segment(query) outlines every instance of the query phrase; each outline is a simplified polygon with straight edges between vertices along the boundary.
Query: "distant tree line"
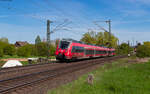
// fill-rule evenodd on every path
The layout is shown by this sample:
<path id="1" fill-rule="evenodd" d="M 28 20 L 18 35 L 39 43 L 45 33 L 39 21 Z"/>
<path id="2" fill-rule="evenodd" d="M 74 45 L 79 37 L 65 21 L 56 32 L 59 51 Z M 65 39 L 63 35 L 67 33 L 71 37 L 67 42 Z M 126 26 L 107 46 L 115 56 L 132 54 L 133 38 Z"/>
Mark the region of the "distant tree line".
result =
<path id="1" fill-rule="evenodd" d="M 21 47 L 16 47 L 14 46 L 16 45 L 12 44 L 9 43 L 7 38 L 0 38 L 0 57 L 2 57 L 6 55 L 10 56 L 14 56 L 16 55 L 22 57 L 28 57 L 32 56 L 35 57 L 33 56 L 45 57 L 49 54 L 47 53 L 50 52 L 50 56 L 54 56 L 56 47 L 54 46 L 56 45 L 50 45 L 50 49 L 46 42 L 41 42 L 41 40 L 39 36 L 38 36 L 35 41 L 35 44 L 28 44 Z"/>

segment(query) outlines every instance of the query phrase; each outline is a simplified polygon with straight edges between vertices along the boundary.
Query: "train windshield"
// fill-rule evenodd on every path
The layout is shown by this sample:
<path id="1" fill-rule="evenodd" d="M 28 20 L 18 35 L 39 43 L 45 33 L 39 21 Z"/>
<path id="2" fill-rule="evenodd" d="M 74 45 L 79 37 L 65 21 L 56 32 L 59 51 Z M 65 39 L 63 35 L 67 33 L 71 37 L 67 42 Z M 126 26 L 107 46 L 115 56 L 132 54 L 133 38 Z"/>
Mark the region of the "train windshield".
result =
<path id="1" fill-rule="evenodd" d="M 70 43 L 70 42 L 65 41 L 61 41 L 59 47 L 59 48 L 63 49 L 67 49 Z"/>

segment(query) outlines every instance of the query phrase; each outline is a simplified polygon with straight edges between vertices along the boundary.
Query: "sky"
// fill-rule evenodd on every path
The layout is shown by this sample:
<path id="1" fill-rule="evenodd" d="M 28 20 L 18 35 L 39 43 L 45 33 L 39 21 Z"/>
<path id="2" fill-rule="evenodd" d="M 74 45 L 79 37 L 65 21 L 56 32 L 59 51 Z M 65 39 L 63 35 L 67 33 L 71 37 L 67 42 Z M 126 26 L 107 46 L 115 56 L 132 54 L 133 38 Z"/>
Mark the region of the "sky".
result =
<path id="1" fill-rule="evenodd" d="M 97 32 L 103 32 L 98 26 L 93 23 L 97 22 L 98 25 L 105 28 L 107 31 L 108 29 L 108 24 L 102 21 L 110 20 L 109 19 L 113 22 L 111 22 L 112 28 L 112 33 L 119 38 L 120 42 L 126 42 L 129 40 L 135 45 L 136 41 L 141 42 L 146 41 L 150 41 L 150 5 L 150 0 L 0 0 L 0 37 L 6 37 L 9 39 L 10 43 L 14 43 L 17 41 L 27 41 L 30 43 L 34 43 L 35 38 L 39 35 L 40 35 L 41 39 L 46 39 L 46 30 L 47 21 L 48 19 L 52 21 L 50 25 L 50 31 L 54 31 L 51 35 L 50 37 L 52 40 L 60 38 L 60 39 L 65 38 L 71 38 L 76 40 L 80 40 L 83 35 L 84 34 L 90 30 L 93 30 Z M 60 28 L 54 29 L 63 24 Z"/>

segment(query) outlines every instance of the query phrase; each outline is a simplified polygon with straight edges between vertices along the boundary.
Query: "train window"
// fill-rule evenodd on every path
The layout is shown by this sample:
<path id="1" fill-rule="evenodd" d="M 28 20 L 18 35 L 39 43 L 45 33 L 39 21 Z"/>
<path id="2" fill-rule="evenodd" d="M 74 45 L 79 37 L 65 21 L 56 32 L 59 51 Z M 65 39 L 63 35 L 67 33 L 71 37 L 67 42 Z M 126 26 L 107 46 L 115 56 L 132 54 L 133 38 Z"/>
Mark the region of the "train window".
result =
<path id="1" fill-rule="evenodd" d="M 70 42 L 65 41 L 61 41 L 60 44 L 59 48 L 63 49 L 67 49 L 70 43 Z"/>
<path id="2" fill-rule="evenodd" d="M 75 46 L 72 47 L 72 52 L 75 52 Z"/>
<path id="3" fill-rule="evenodd" d="M 72 52 L 79 53 L 84 52 L 84 47 L 74 46 L 72 48 Z"/>
<path id="4" fill-rule="evenodd" d="M 99 50 L 96 50 L 96 54 L 103 54 L 103 51 Z"/>
<path id="5" fill-rule="evenodd" d="M 111 51 L 100 50 L 96 50 L 96 54 L 106 54 L 110 52 Z"/>
<path id="6" fill-rule="evenodd" d="M 93 55 L 94 54 L 94 50 L 86 50 L 85 53 L 87 55 Z"/>
<path id="7" fill-rule="evenodd" d="M 75 46 L 75 52 L 79 53 L 78 52 L 78 48 L 79 47 Z"/>
<path id="8" fill-rule="evenodd" d="M 100 53 L 103 54 L 104 54 L 104 50 Z"/>

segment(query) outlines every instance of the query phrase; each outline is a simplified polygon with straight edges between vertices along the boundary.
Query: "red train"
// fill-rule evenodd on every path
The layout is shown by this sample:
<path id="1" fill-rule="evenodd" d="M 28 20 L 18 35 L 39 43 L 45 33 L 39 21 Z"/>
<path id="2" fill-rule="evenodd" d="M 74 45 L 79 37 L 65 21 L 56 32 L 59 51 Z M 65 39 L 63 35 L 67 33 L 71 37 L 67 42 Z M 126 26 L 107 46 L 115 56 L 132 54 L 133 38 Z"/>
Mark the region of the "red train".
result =
<path id="1" fill-rule="evenodd" d="M 56 59 L 60 61 L 69 60 L 83 59 L 86 58 L 101 57 L 110 56 L 114 56 L 115 54 L 115 49 L 111 48 L 109 48 L 93 45 L 89 45 L 82 42 L 70 39 L 64 39 L 60 40 L 57 46 L 56 51 Z"/>

